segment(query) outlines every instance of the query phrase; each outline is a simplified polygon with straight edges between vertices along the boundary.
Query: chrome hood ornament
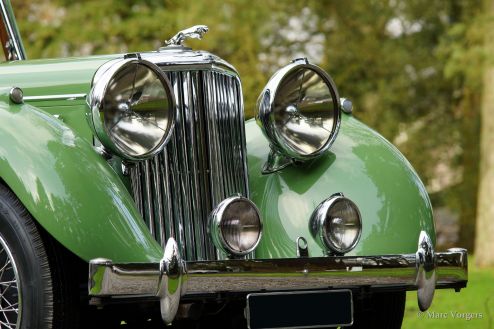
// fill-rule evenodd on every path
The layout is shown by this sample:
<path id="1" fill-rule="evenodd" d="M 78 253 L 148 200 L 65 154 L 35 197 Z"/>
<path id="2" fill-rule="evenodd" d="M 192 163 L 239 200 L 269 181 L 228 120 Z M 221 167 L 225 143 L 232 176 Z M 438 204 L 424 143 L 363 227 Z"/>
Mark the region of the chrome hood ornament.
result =
<path id="1" fill-rule="evenodd" d="M 186 29 L 179 32 L 174 36 L 170 39 L 165 42 L 166 45 L 171 46 L 182 46 L 185 41 L 186 40 L 190 38 L 197 39 L 202 39 L 203 35 L 209 30 L 207 26 L 205 25 L 197 25 Z"/>

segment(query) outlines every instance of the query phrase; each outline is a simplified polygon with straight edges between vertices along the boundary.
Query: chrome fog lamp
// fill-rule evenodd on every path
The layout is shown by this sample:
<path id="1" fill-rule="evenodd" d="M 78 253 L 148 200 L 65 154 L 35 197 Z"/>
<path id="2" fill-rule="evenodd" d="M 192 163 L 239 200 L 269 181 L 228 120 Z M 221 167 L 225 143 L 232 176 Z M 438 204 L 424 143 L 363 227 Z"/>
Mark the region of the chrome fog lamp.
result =
<path id="1" fill-rule="evenodd" d="M 309 63 L 306 59 L 295 60 L 295 61 L 276 72 L 265 87 L 258 99 L 258 113 L 256 118 L 264 133 L 270 141 L 273 149 L 279 153 L 289 158 L 303 161 L 317 157 L 327 150 L 336 138 L 340 124 L 339 96 L 335 85 L 330 76 L 322 69 Z"/>
<path id="2" fill-rule="evenodd" d="M 127 160 L 134 161 L 142 160 L 152 157 L 161 150 L 169 138 L 173 128 L 175 113 L 175 101 L 169 81 L 156 65 L 147 61 L 136 58 L 128 58 L 114 63 L 102 73 L 98 72 L 88 99 L 90 110 L 88 117 L 96 136 L 108 151 Z"/>
<path id="3" fill-rule="evenodd" d="M 253 251 L 256 247 L 260 240 L 262 232 L 262 221 L 258 210 L 254 203 L 248 199 L 240 196 L 236 196 L 224 200 L 214 209 L 210 216 L 209 229 L 214 245 L 225 253 L 240 256 L 245 255 Z"/>
<path id="4" fill-rule="evenodd" d="M 311 233 L 316 240 L 331 253 L 340 254 L 346 253 L 353 249 L 357 244 L 360 238 L 362 229 L 362 222 L 360 212 L 355 203 L 341 194 L 335 194 L 321 203 L 314 211 L 310 220 L 310 229 Z"/>

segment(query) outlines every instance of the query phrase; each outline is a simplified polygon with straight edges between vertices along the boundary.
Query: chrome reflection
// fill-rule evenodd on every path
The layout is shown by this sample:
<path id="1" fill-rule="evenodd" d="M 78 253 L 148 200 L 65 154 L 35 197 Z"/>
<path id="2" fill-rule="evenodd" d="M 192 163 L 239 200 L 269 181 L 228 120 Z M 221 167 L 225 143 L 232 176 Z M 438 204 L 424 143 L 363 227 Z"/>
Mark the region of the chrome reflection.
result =
<path id="1" fill-rule="evenodd" d="M 314 211 L 309 222 L 309 226 L 311 233 L 321 247 L 325 248 L 326 252 L 336 254 L 344 254 L 354 249 L 360 239 L 362 231 L 362 221 L 360 212 L 356 204 L 341 193 L 337 193 L 322 202 Z"/>
<path id="2" fill-rule="evenodd" d="M 156 240 L 164 246 L 169 237 L 174 237 L 179 245 L 181 256 L 187 260 L 212 260 L 225 255 L 218 252 L 207 233 L 208 217 L 212 210 L 223 200 L 233 195 L 249 196 L 247 172 L 243 106 L 240 80 L 237 75 L 231 75 L 225 72 L 203 70 L 191 71 L 189 66 L 171 68 L 159 63 L 159 67 L 164 70 L 173 88 L 177 102 L 177 112 L 174 129 L 169 142 L 164 149 L 153 158 L 131 167 L 130 174 L 133 195 L 138 209 Z"/>
<path id="3" fill-rule="evenodd" d="M 174 318 L 177 304 L 181 297 L 233 292 L 286 291 L 317 289 L 361 287 L 391 289 L 406 288 L 412 290 L 421 289 L 417 284 L 417 254 L 405 254 L 374 256 L 342 256 L 303 258 L 259 259 L 255 260 L 241 259 L 214 261 L 201 261 L 183 262 L 178 251 L 176 243 L 172 240 L 167 243 L 163 260 L 159 263 L 139 263 L 115 264 L 106 259 L 91 260 L 89 264 L 89 292 L 93 303 L 101 302 L 100 297 L 114 297 L 127 298 L 148 296 L 160 298 L 163 304 L 164 318 L 167 322 Z M 434 254 L 437 261 L 437 288 L 450 288 L 461 289 L 467 285 L 467 251 L 458 249 Z M 169 298 L 164 303 L 163 298 Z"/>
<path id="4" fill-rule="evenodd" d="M 275 97 L 273 110 L 275 127 L 280 131 L 284 142 L 295 152 L 304 155 L 310 155 L 322 149 L 331 136 L 334 124 L 334 107 L 333 96 L 329 87 L 319 74 L 310 69 L 304 68 L 299 68 L 286 76 L 280 84 L 278 93 Z"/>
<path id="5" fill-rule="evenodd" d="M 91 110 L 91 117 L 95 131 L 102 144 L 112 152 L 128 160 L 140 160 L 148 158 L 160 151 L 171 134 L 175 115 L 175 103 L 168 80 L 154 64 L 138 59 L 128 59 L 117 63 L 103 74 L 98 80 L 92 90 L 89 99 Z"/>
<path id="6" fill-rule="evenodd" d="M 216 247 L 226 253 L 241 256 L 245 255 L 253 251 L 259 243 L 262 233 L 262 221 L 259 211 L 253 202 L 246 198 L 239 196 L 224 199 L 212 212 L 209 219 L 209 232 Z"/>
<path id="7" fill-rule="evenodd" d="M 283 155 L 288 159 L 305 160 L 311 159 L 320 155 L 328 149 L 334 141 L 338 133 L 340 122 L 340 103 L 337 90 L 329 75 L 317 66 L 310 64 L 305 60 L 297 60 L 275 73 L 262 92 L 258 100 L 258 110 L 257 121 L 270 141 L 273 152 Z M 266 172 L 276 171 L 276 166 L 268 161 Z M 275 155 L 271 155 L 270 159 L 276 159 Z M 285 164 L 290 162 L 284 160 Z"/>
<path id="8" fill-rule="evenodd" d="M 157 294 L 160 298 L 160 309 L 162 318 L 166 325 L 171 324 L 177 312 L 180 302 L 182 283 L 182 272 L 183 274 L 182 261 L 179 252 L 178 246 L 176 242 L 173 238 L 170 238 L 166 245 L 163 259 L 161 260 L 160 267 L 161 277 Z"/>
<path id="9" fill-rule="evenodd" d="M 417 274 L 416 284 L 418 288 L 417 291 L 418 304 L 421 311 L 426 311 L 432 303 L 434 295 L 437 280 L 436 271 L 436 257 L 432 241 L 425 231 L 421 231 L 418 243 L 418 249 L 416 254 Z"/>

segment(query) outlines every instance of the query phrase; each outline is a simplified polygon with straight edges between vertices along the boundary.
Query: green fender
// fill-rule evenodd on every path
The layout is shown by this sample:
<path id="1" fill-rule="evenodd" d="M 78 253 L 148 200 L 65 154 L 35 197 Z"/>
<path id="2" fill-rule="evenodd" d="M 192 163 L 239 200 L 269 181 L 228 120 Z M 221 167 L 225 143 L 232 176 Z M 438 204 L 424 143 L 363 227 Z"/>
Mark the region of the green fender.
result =
<path id="1" fill-rule="evenodd" d="M 309 231 L 309 219 L 316 206 L 331 195 L 340 192 L 357 204 L 361 212 L 363 223 L 363 229 L 360 242 L 348 255 L 375 255 L 409 253 L 416 253 L 419 234 L 422 229 L 430 235 L 435 243 L 435 232 L 431 204 L 425 188 L 410 164 L 398 150 L 380 135 L 351 116 L 343 114 L 341 128 L 338 137 L 328 153 L 320 158 L 302 165 L 288 167 L 273 174 L 261 175 L 261 169 L 268 156 L 269 144 L 257 125 L 252 119 L 246 123 L 249 175 L 251 198 L 259 208 L 264 221 L 263 235 L 256 251 L 256 258 L 271 258 L 296 257 L 296 238 L 303 237 L 307 240 L 310 256 L 320 256 L 324 254 L 322 249 L 312 237 Z"/>
<path id="2" fill-rule="evenodd" d="M 0 121 L 2 125 L 0 132 L 0 177 L 16 195 L 39 224 L 63 245 L 85 261 L 99 257 L 108 258 L 116 262 L 137 262 L 158 261 L 162 256 L 162 250 L 152 237 L 136 209 L 131 196 L 122 182 L 108 164 L 93 148 L 89 143 L 61 121 L 35 107 L 25 104 L 11 104 L 8 94 L 10 89 L 0 89 Z"/>

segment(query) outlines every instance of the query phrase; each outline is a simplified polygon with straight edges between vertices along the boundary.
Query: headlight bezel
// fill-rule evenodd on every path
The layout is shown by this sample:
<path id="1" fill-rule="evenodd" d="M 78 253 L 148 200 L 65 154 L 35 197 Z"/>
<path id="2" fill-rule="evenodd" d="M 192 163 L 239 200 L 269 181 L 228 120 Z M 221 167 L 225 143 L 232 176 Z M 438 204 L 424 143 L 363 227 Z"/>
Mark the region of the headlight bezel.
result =
<path id="1" fill-rule="evenodd" d="M 208 230 L 214 245 L 220 250 L 226 254 L 236 257 L 241 257 L 247 255 L 255 250 L 261 240 L 263 232 L 263 221 L 258 208 L 251 200 L 242 196 L 233 196 L 222 201 L 211 213 L 209 217 L 209 221 Z M 241 251 L 233 249 L 230 244 L 226 239 L 223 234 L 221 226 L 225 211 L 234 203 L 239 201 L 248 203 L 255 212 L 259 221 L 259 230 L 256 242 L 248 249 Z"/>
<path id="2" fill-rule="evenodd" d="M 342 255 L 347 253 L 354 249 L 359 242 L 362 234 L 363 223 L 361 213 L 359 208 L 354 201 L 346 197 L 341 193 L 335 193 L 319 204 L 313 212 L 309 221 L 309 225 L 310 231 L 316 242 L 330 254 Z M 342 248 L 334 244 L 329 237 L 329 233 L 327 229 L 328 214 L 334 205 L 342 201 L 349 202 L 356 213 L 358 220 L 358 232 L 352 244 L 346 248 Z"/>
<path id="3" fill-rule="evenodd" d="M 338 91 L 334 82 L 328 73 L 316 65 L 309 63 L 306 58 L 295 60 L 290 64 L 282 68 L 275 73 L 268 82 L 258 98 L 256 120 L 261 129 L 270 142 L 272 149 L 282 155 L 288 158 L 301 161 L 307 161 L 318 157 L 325 153 L 331 146 L 337 138 L 341 123 L 340 100 Z M 280 89 L 284 80 L 292 74 L 301 69 L 306 69 L 314 71 L 324 82 L 327 86 L 332 96 L 333 110 L 333 128 L 330 136 L 323 146 L 314 152 L 307 154 L 303 154 L 295 150 L 289 145 L 274 124 L 274 104 L 277 93 Z"/>
<path id="4" fill-rule="evenodd" d="M 106 63 L 98 70 L 93 78 L 92 87 L 87 99 L 88 108 L 87 117 L 95 136 L 103 146 L 106 151 L 127 161 L 134 162 L 143 161 L 151 158 L 163 150 L 170 138 L 174 129 L 177 108 L 176 101 L 172 86 L 169 80 L 157 65 L 149 61 L 142 59 L 138 56 L 114 60 Z M 167 98 L 169 111 L 167 120 L 168 124 L 165 132 L 162 138 L 157 145 L 145 153 L 138 155 L 129 154 L 114 141 L 109 131 L 104 122 L 103 103 L 109 84 L 116 75 L 130 65 L 142 65 L 153 72 L 163 86 Z"/>

